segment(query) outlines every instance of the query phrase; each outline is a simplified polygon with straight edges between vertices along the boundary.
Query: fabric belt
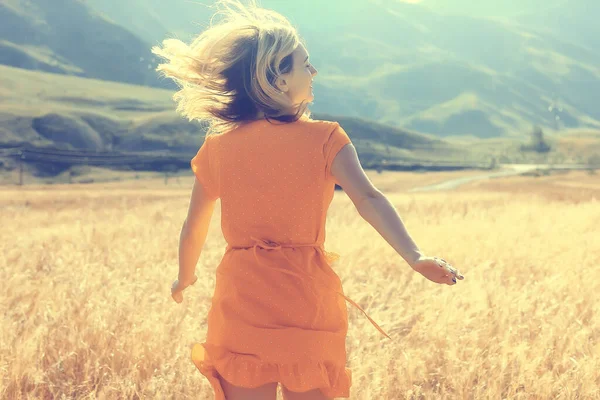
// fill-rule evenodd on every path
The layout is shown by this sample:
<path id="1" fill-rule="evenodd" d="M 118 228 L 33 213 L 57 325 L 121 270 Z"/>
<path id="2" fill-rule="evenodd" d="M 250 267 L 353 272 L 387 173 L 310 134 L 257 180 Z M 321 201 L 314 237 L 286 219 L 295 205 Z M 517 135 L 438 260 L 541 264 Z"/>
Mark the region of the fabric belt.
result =
<path id="1" fill-rule="evenodd" d="M 318 285 L 324 285 L 321 281 L 316 280 L 313 276 L 302 272 L 302 268 L 296 268 L 298 273 L 289 269 L 268 267 L 261 263 L 260 259 L 257 254 L 258 247 L 269 250 L 280 250 L 283 248 L 312 247 L 316 248 L 325 254 L 339 259 L 339 254 L 325 251 L 322 244 L 314 243 L 301 244 L 293 243 L 289 243 L 281 244 L 270 240 L 258 239 L 253 236 L 251 238 L 255 243 L 249 246 L 234 246 L 228 245 L 226 250 L 235 249 L 246 249 L 253 248 L 254 256 L 259 264 L 267 268 L 298 277 L 299 279 L 308 278 Z M 358 304 L 338 290 L 334 291 L 362 312 L 379 332 L 391 340 L 391 338 Z M 313 324 L 318 319 L 321 308 L 322 299 L 311 287 L 311 292 L 317 301 L 318 307 Z M 285 252 L 281 252 L 290 264 L 294 265 L 287 256 Z M 328 290 L 332 290 L 330 287 L 326 286 Z"/>

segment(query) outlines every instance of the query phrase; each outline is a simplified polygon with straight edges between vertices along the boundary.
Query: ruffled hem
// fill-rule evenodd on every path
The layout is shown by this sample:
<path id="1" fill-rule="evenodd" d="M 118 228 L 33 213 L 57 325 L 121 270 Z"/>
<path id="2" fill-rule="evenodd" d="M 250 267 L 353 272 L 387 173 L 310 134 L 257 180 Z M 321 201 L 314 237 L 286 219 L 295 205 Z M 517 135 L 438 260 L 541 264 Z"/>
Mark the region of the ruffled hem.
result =
<path id="1" fill-rule="evenodd" d="M 342 366 L 332 364 L 327 362 L 309 361 L 305 363 L 285 364 L 268 363 L 262 362 L 254 355 L 232 353 L 220 347 L 204 343 L 200 344 L 196 343 L 192 346 L 191 358 L 196 367 L 209 381 L 214 391 L 215 400 L 225 400 L 224 392 L 219 379 L 219 375 L 232 384 L 239 387 L 254 388 L 270 382 L 279 382 L 288 389 L 295 392 L 301 392 L 318 389 L 327 397 L 339 397 L 348 398 L 352 380 L 351 370 Z"/>

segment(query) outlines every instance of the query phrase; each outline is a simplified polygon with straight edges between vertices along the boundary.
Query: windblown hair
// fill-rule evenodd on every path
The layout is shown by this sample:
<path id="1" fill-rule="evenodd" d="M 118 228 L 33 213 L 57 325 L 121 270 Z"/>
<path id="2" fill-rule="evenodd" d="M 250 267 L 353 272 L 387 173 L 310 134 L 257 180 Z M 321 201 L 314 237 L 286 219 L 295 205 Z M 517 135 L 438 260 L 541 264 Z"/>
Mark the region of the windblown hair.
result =
<path id="1" fill-rule="evenodd" d="M 291 71 L 293 64 L 292 53 L 300 43 L 305 44 L 288 20 L 277 12 L 258 7 L 254 0 L 246 7 L 237 0 L 220 0 L 215 4 L 218 10 L 211 19 L 209 27 L 188 45 L 177 39 L 163 40 L 162 47 L 154 46 L 151 51 L 168 62 L 158 65 L 157 69 L 163 76 L 173 79 L 181 89 L 172 96 L 177 103 L 177 111 L 191 121 L 196 120 L 210 123 L 207 135 L 221 133 L 234 128 L 244 122 L 254 120 L 261 111 L 269 121 L 273 119 L 284 122 L 294 122 L 304 115 L 310 116 L 307 103 L 292 104 L 289 98 L 275 86 L 275 80 L 280 75 Z M 215 19 L 222 17 L 216 24 Z"/>

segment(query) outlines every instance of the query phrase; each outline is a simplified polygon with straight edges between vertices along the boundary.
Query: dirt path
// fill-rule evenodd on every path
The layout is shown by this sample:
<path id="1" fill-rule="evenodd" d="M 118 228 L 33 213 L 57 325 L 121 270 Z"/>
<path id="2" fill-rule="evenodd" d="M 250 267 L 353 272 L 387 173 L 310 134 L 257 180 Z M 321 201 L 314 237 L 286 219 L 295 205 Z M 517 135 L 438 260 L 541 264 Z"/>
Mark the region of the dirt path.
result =
<path id="1" fill-rule="evenodd" d="M 587 167 L 580 165 L 555 165 L 551 166 L 547 164 L 508 164 L 506 165 L 502 165 L 499 171 L 486 173 L 479 175 L 448 180 L 437 184 L 418 187 L 410 189 L 409 192 L 411 192 L 445 190 L 452 190 L 464 184 L 475 181 L 491 179 L 491 178 L 512 176 L 519 175 L 526 172 L 538 169 L 547 169 L 551 167 L 554 169 L 584 169 Z"/>

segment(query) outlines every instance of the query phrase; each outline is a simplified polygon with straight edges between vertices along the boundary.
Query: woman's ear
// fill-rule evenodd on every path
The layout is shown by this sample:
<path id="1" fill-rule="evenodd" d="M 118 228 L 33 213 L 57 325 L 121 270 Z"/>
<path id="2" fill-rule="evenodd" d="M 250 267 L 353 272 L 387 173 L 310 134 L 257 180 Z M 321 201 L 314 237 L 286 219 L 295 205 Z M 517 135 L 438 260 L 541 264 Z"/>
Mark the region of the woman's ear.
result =
<path id="1" fill-rule="evenodd" d="M 289 88 L 287 82 L 284 78 L 280 76 L 280 77 L 277 78 L 275 82 L 275 85 L 278 90 L 283 93 L 287 92 Z"/>

